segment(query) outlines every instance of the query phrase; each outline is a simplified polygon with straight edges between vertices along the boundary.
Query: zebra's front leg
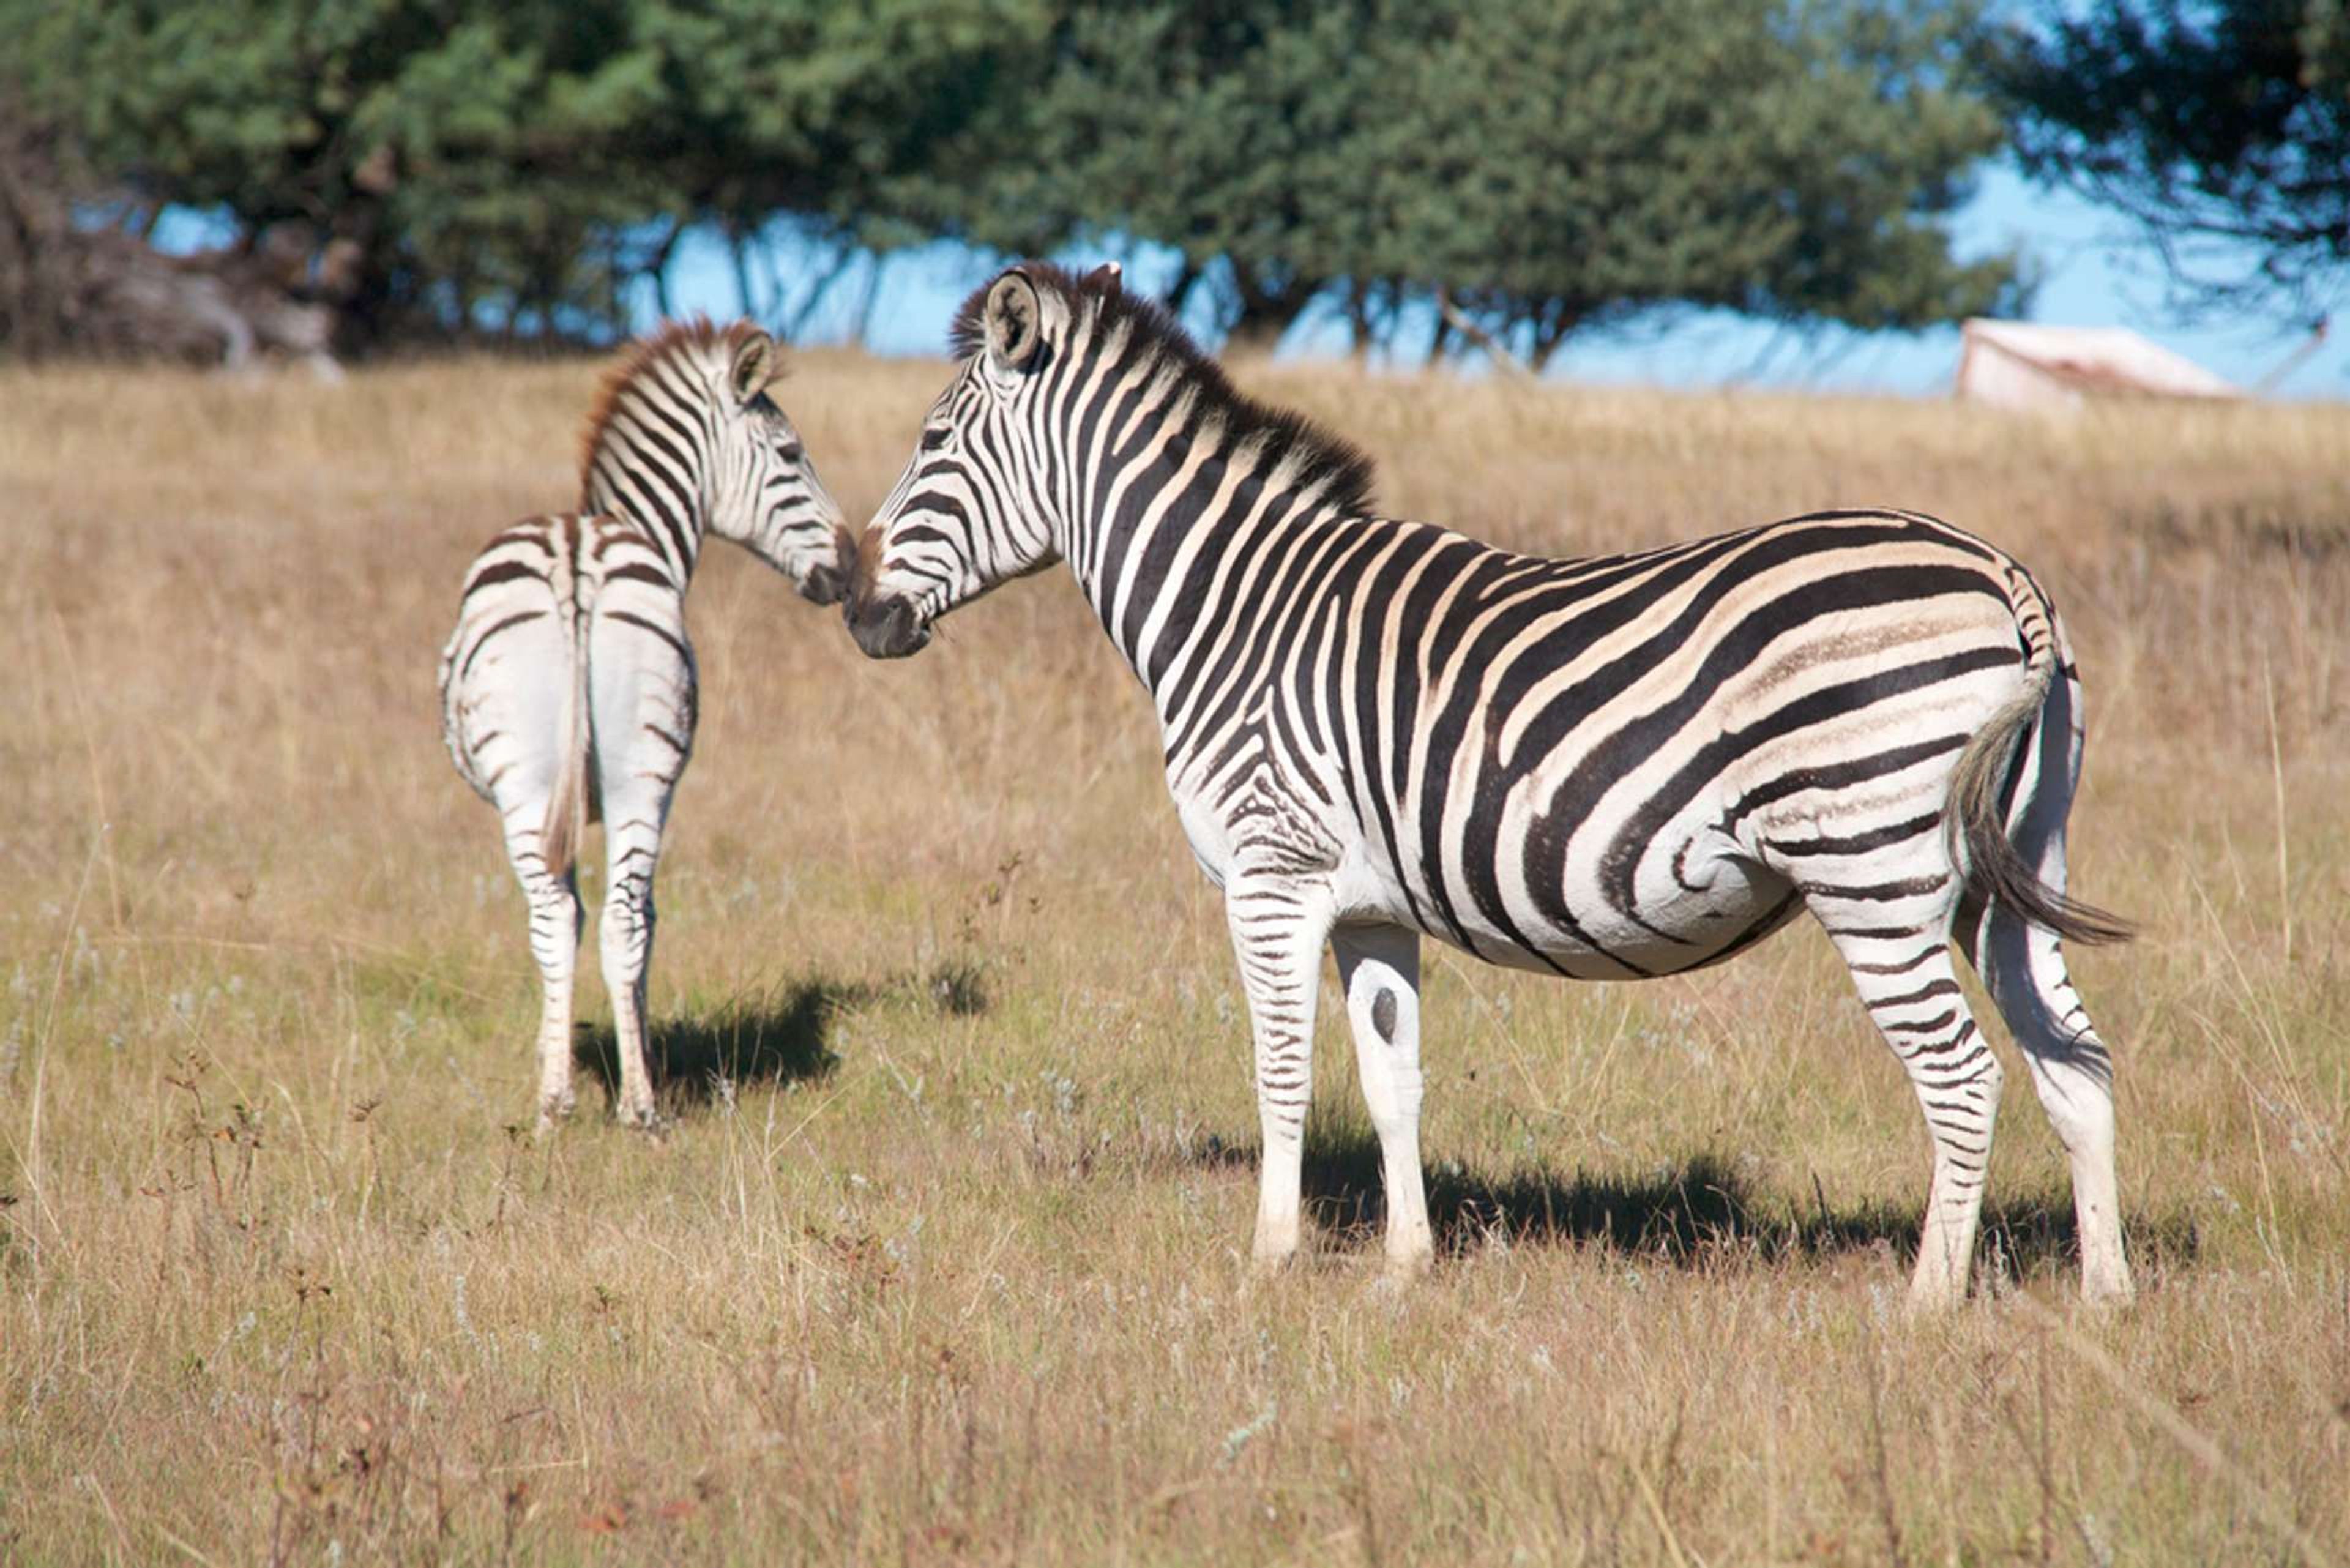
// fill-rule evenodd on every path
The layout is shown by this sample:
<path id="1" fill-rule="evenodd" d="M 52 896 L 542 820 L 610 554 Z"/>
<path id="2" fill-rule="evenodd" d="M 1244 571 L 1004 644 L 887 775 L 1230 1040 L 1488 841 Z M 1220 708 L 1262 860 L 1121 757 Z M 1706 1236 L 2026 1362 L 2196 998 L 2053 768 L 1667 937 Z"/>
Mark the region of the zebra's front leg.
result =
<path id="1" fill-rule="evenodd" d="M 1330 938 L 1345 992 L 1363 1094 L 1380 1146 L 1386 1216 L 1385 1250 L 1387 1271 L 1395 1279 L 1414 1277 L 1427 1272 L 1433 1259 L 1432 1235 L 1427 1212 L 1419 1137 L 1423 1083 L 1419 1062 L 1419 942 L 1417 933 L 1395 926 L 1337 926 Z"/>
<path id="2" fill-rule="evenodd" d="M 1260 1268 L 1277 1268 L 1294 1256 L 1300 1243 L 1304 1128 L 1311 1099 L 1313 1033 L 1322 949 L 1331 926 L 1327 891 L 1315 881 L 1289 877 L 1243 877 L 1226 885 L 1227 916 L 1252 1018 L 1255 1081 L 1263 1143 L 1259 1208 L 1252 1252 Z"/>

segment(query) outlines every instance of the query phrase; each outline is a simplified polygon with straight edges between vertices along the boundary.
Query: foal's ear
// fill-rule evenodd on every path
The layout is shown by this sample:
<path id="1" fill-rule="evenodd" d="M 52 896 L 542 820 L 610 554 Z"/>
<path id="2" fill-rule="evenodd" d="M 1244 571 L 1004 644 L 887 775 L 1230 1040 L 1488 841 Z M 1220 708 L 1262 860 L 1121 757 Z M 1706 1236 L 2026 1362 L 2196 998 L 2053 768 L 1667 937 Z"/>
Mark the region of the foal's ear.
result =
<path id="1" fill-rule="evenodd" d="M 1091 271 L 1085 279 L 1086 286 L 1104 292 L 1118 292 L 1122 286 L 1122 265 L 1115 260 L 1102 264 Z"/>
<path id="2" fill-rule="evenodd" d="M 1015 371 L 1026 369 L 1035 358 L 1042 342 L 1040 297 L 1033 282 L 1023 273 L 1016 270 L 1006 273 L 991 287 L 984 306 L 985 344 L 990 358 L 996 369 Z"/>
<path id="3" fill-rule="evenodd" d="M 780 369 L 780 357 L 774 339 L 764 330 L 755 330 L 743 337 L 734 349 L 729 373 L 729 386 L 736 402 L 746 405 L 773 381 Z"/>

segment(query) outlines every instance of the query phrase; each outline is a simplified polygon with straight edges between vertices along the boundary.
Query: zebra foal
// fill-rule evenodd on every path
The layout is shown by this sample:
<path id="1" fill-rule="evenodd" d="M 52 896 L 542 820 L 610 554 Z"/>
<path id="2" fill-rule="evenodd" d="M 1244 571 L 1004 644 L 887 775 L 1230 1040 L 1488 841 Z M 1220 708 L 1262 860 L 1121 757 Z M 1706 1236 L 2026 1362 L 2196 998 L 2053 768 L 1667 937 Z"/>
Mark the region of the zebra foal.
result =
<path id="1" fill-rule="evenodd" d="M 1221 888 L 1252 1019 L 1263 1156 L 1253 1251 L 1269 1264 L 1295 1252 L 1320 951 L 1334 947 L 1365 1096 L 1381 1144 L 1389 1266 L 1409 1273 L 1432 1257 L 1419 1156 L 1419 939 L 1430 935 L 1489 961 L 1580 979 L 1646 979 L 1723 961 L 1807 910 L 1825 928 L 1921 1103 L 1934 1158 L 1912 1301 L 1942 1307 L 1964 1297 L 2002 1075 L 1963 1000 L 1950 941 L 1986 979 L 2070 1158 L 2087 1296 L 2130 1294 L 2116 1194 L 2109 1061 L 2071 984 L 2060 943 L 2122 936 L 2110 919 L 2064 898 L 2064 826 L 2081 761 L 2080 691 L 2063 628 L 2043 590 L 2004 553 L 1931 518 L 1889 510 L 1824 514 L 1629 556 L 1566 561 L 1522 556 L 1371 510 L 1368 462 L 1343 442 L 1239 394 L 1155 305 L 1125 296 L 1107 269 L 1081 277 L 1030 263 L 974 294 L 955 325 L 956 374 L 930 413 L 916 453 L 861 542 L 847 608 L 851 632 L 868 656 L 913 653 L 940 616 L 1008 579 L 1061 559 L 1156 707 L 1170 791 L 1198 860 Z"/>
<path id="2" fill-rule="evenodd" d="M 645 979 L 654 940 L 653 881 L 671 798 L 689 759 L 696 722 L 698 681 L 682 603 L 706 532 L 743 545 L 820 605 L 840 598 L 855 545 L 771 389 L 781 366 L 775 340 L 746 322 L 722 330 L 699 322 L 668 327 L 642 343 L 607 378 L 588 425 L 579 511 L 525 519 L 495 535 L 468 570 L 457 625 L 440 659 L 444 738 L 461 775 L 499 812 L 508 857 L 528 900 L 530 941 L 543 981 L 537 1108 L 541 1131 L 573 1109 L 570 1028 L 574 969 L 584 920 L 574 868 L 588 822 L 606 823 L 607 888 L 598 940 L 613 1009 L 622 1084 L 614 1108 L 621 1122 L 649 1127 L 656 1116 L 645 1052 Z"/>

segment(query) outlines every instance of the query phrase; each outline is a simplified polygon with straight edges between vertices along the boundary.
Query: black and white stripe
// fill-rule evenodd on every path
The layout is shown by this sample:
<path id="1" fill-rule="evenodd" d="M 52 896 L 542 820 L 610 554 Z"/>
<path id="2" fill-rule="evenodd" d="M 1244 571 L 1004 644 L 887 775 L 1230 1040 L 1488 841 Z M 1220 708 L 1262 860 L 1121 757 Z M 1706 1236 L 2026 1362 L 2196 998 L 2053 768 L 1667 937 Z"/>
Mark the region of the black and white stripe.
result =
<path id="1" fill-rule="evenodd" d="M 682 604 L 705 531 L 742 543 L 822 604 L 839 597 L 854 545 L 769 388 L 779 366 L 773 339 L 744 323 L 722 332 L 701 324 L 671 327 L 643 344 L 608 380 L 589 424 L 581 512 L 525 519 L 497 534 L 473 563 L 441 667 L 444 737 L 461 774 L 499 810 L 509 857 L 530 903 L 530 942 L 543 978 L 538 1102 L 541 1128 L 571 1110 L 571 988 L 582 919 L 574 865 L 587 822 L 606 823 L 607 887 L 598 944 L 614 1009 L 622 1082 L 615 1113 L 631 1125 L 650 1126 L 656 1114 L 644 1053 L 644 990 L 654 933 L 653 882 L 671 795 L 691 755 L 698 689 Z"/>
<path id="2" fill-rule="evenodd" d="M 1723 961 L 1807 909 L 1826 929 L 1920 1099 L 1934 1147 L 1934 1170 L 1913 1297 L 1938 1305 L 1964 1294 L 2001 1079 L 1957 983 L 1950 939 L 1983 973 L 2072 1158 L 2088 1293 L 2128 1294 L 2114 1181 L 2109 1063 L 2066 976 L 2059 938 L 2111 939 L 2118 928 L 2064 898 L 2064 827 L 2080 763 L 2080 691 L 2062 628 L 2039 586 L 2000 550 L 1931 518 L 1888 510 L 1827 513 L 1627 556 L 1566 562 L 1504 553 L 1436 526 L 1374 515 L 1365 459 L 1297 420 L 1243 399 L 1155 306 L 1123 295 L 1115 277 L 1024 265 L 975 295 L 957 324 L 962 365 L 859 552 L 849 623 L 868 654 L 913 652 L 939 616 L 1003 581 L 1065 556 L 1105 629 L 1152 696 L 1163 730 L 1170 789 L 1201 864 L 1222 888 L 1253 1023 L 1264 1159 L 1255 1251 L 1276 1262 L 1297 1246 L 1300 1157 L 1320 950 L 1335 947 L 1386 1176 L 1390 1262 L 1413 1270 L 1430 1255 L 1419 1158 L 1418 936 L 1430 934 L 1490 961 L 1581 979 L 1644 979 Z"/>

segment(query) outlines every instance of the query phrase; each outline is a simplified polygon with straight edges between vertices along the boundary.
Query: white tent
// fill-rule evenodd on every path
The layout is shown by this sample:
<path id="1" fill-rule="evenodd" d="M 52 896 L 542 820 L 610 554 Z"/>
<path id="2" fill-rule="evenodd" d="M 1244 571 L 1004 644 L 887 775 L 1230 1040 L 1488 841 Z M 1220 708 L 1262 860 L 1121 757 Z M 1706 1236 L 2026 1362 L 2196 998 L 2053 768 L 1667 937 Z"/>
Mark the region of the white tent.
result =
<path id="1" fill-rule="evenodd" d="M 1958 398 L 2009 408 L 2041 410 L 2073 408 L 2092 398 L 2241 399 L 2246 394 L 2235 385 L 2130 330 L 2116 327 L 2073 327 L 1972 317 L 1964 323 L 1956 390 Z"/>

